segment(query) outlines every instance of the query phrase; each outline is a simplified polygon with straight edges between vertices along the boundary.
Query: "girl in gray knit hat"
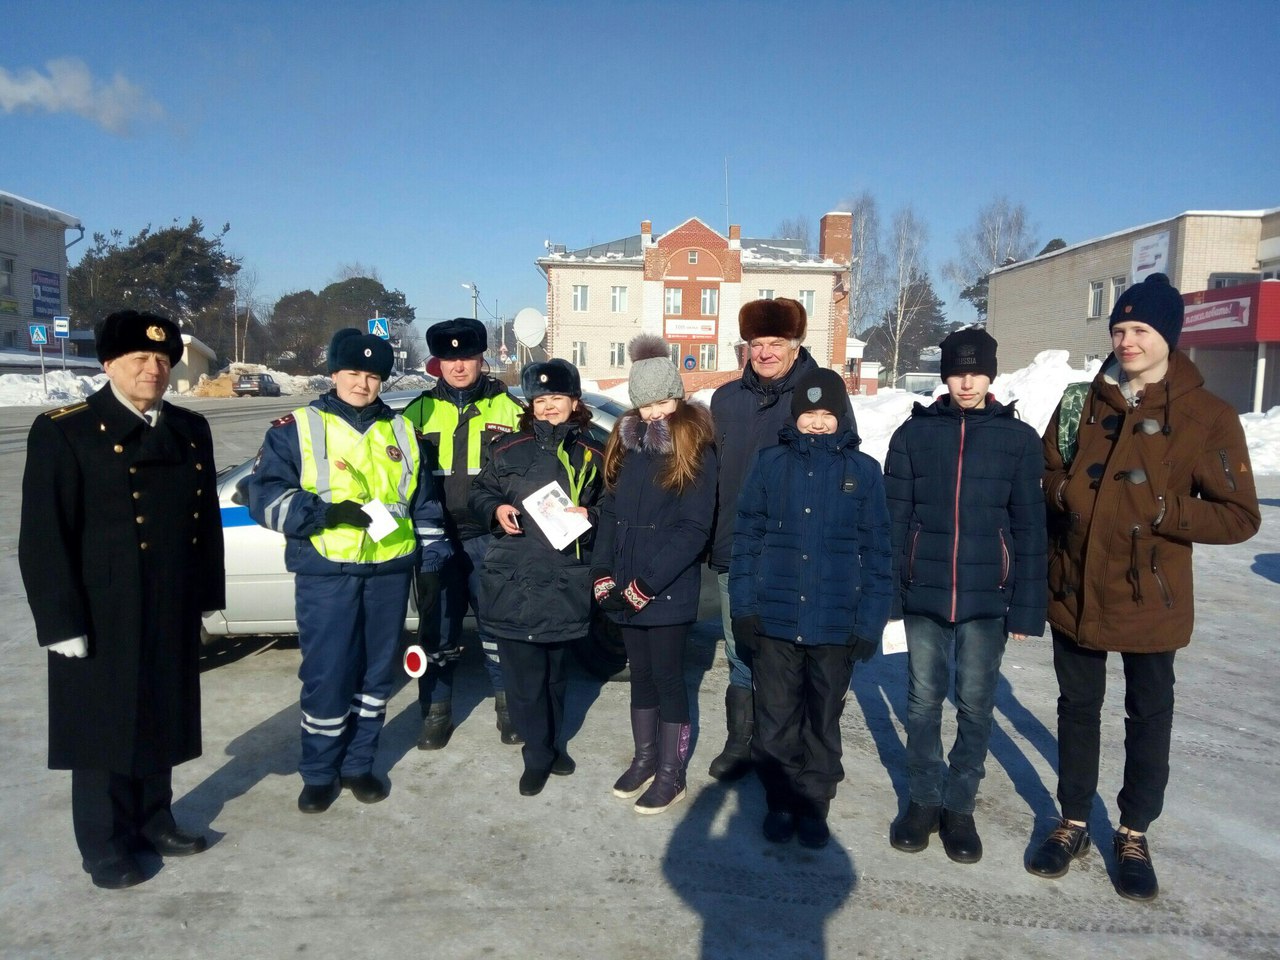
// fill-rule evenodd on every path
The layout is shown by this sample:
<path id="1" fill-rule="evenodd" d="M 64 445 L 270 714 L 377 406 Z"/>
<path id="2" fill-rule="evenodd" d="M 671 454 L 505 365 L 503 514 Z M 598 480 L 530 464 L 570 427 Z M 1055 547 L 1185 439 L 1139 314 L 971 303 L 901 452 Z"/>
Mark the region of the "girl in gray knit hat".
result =
<path id="1" fill-rule="evenodd" d="M 602 609 L 619 625 L 630 663 L 633 761 L 612 788 L 616 797 L 630 798 L 640 794 L 634 808 L 641 814 L 659 814 L 684 797 L 690 737 L 690 710 L 684 682 L 684 646 L 691 624 L 696 620 L 700 582 L 699 559 L 707 546 L 714 512 L 717 466 L 710 412 L 704 405 L 685 401 L 683 384 L 664 341 L 655 336 L 640 336 L 629 344 L 632 368 L 628 387 L 633 408 L 617 420 L 605 449 L 605 489 L 593 559 L 594 594 Z"/>

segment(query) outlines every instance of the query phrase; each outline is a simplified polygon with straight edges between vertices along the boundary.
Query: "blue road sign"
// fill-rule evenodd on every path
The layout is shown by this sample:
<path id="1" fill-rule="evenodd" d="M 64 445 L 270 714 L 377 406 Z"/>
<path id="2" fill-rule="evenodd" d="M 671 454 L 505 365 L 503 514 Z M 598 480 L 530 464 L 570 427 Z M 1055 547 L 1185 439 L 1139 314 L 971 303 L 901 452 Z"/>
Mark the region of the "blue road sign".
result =
<path id="1" fill-rule="evenodd" d="M 388 322 L 386 318 L 375 317 L 368 320 L 367 322 L 369 334 L 377 336 L 385 340 L 390 338 L 388 326 Z"/>
<path id="2" fill-rule="evenodd" d="M 54 334 L 55 338 L 66 339 L 70 337 L 69 324 L 69 317 L 54 317 Z"/>
<path id="3" fill-rule="evenodd" d="M 684 358 L 683 363 L 685 370 L 694 370 L 697 364 L 696 357 L 689 355 Z"/>
<path id="4" fill-rule="evenodd" d="M 47 324 L 29 324 L 29 334 L 31 344 L 41 346 L 48 344 Z"/>

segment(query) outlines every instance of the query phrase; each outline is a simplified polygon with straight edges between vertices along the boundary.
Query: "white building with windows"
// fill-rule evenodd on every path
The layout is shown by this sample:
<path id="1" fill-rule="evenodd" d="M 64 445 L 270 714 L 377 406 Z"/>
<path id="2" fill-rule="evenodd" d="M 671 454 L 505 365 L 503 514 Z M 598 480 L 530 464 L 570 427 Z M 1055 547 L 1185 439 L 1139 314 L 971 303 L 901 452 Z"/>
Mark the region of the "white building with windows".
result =
<path id="1" fill-rule="evenodd" d="M 70 228 L 81 231 L 74 243 L 83 238 L 84 229 L 78 218 L 53 208 L 0 190 L 0 349 L 31 349 L 29 328 L 32 323 L 47 325 L 49 337 L 53 337 L 53 317 L 68 316 L 66 232 Z"/>
<path id="2" fill-rule="evenodd" d="M 847 280 L 851 251 L 851 215 L 837 212 L 822 217 L 818 254 L 806 254 L 798 241 L 743 239 L 738 225 L 731 225 L 726 238 L 695 217 L 656 237 L 649 221 L 642 221 L 640 234 L 574 251 L 555 245 L 536 263 L 547 278 L 547 354 L 571 360 L 586 378 L 600 380 L 628 375 L 627 343 L 638 333 L 657 333 L 671 345 L 672 359 L 685 371 L 736 371 L 744 364 L 736 318 L 742 303 L 757 298 L 790 297 L 804 304 L 808 318 L 807 347 L 821 365 L 844 369 L 848 317 Z"/>

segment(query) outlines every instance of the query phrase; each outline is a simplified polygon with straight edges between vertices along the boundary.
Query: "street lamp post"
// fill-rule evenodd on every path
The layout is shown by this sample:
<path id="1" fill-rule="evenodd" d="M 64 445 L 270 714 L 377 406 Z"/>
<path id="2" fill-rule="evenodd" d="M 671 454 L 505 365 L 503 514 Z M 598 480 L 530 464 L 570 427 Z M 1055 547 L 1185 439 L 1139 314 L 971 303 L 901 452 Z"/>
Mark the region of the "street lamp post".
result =
<path id="1" fill-rule="evenodd" d="M 478 287 L 473 283 L 462 283 L 461 286 L 471 290 L 471 294 L 473 307 L 473 319 L 478 320 Z"/>

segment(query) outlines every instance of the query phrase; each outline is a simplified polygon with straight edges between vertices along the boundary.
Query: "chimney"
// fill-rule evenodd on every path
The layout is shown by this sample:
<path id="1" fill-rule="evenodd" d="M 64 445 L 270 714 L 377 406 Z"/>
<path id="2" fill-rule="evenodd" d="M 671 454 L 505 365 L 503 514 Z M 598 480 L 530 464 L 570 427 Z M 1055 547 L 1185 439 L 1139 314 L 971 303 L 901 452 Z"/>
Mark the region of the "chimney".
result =
<path id="1" fill-rule="evenodd" d="M 821 257 L 846 265 L 851 264 L 852 252 L 852 216 L 850 212 L 829 212 L 820 219 L 820 234 L 819 253 Z"/>
<path id="2" fill-rule="evenodd" d="M 728 249 L 733 250 L 741 250 L 741 230 L 740 225 L 732 224 L 729 227 Z"/>
<path id="3" fill-rule="evenodd" d="M 653 246 L 652 227 L 651 220 L 643 220 L 640 227 L 641 239 L 641 244 L 642 248 Z"/>

